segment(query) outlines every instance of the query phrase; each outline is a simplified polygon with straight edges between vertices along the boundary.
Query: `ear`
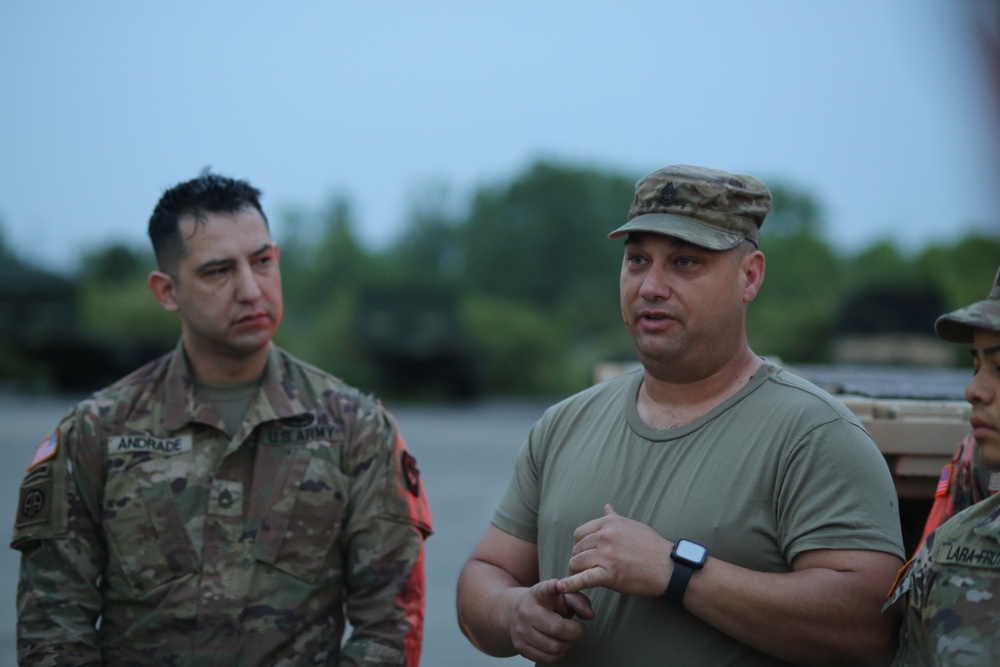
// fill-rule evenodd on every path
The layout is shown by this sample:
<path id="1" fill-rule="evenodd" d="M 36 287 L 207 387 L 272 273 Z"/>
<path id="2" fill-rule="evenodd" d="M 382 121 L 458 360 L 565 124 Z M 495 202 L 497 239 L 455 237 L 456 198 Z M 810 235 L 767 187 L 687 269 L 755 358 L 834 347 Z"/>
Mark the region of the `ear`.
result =
<path id="1" fill-rule="evenodd" d="M 749 303 L 755 299 L 763 282 L 766 264 L 764 254 L 758 250 L 755 250 L 747 255 L 743 261 L 743 272 L 744 280 L 743 297 L 744 303 Z"/>
<path id="2" fill-rule="evenodd" d="M 153 295 L 162 307 L 168 312 L 174 313 L 178 311 L 179 307 L 176 301 L 174 280 L 169 274 L 159 271 L 152 271 L 148 278 L 148 285 Z"/>

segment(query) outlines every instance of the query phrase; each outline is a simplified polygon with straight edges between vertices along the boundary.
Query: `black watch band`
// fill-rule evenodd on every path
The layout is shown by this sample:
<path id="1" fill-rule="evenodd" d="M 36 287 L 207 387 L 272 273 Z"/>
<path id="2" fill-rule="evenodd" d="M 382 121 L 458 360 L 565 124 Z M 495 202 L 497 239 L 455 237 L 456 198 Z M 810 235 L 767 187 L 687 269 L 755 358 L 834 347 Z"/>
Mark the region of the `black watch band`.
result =
<path id="1" fill-rule="evenodd" d="M 667 601 L 678 605 L 682 604 L 684 594 L 694 570 L 702 568 L 707 560 L 707 549 L 701 545 L 685 539 L 680 539 L 675 543 L 671 553 L 671 558 L 674 562 L 673 569 L 667 588 L 663 596 Z"/>
<path id="2" fill-rule="evenodd" d="M 663 597 L 669 602 L 680 605 L 694 569 L 676 561 L 673 566 L 673 571 L 666 590 Z"/>

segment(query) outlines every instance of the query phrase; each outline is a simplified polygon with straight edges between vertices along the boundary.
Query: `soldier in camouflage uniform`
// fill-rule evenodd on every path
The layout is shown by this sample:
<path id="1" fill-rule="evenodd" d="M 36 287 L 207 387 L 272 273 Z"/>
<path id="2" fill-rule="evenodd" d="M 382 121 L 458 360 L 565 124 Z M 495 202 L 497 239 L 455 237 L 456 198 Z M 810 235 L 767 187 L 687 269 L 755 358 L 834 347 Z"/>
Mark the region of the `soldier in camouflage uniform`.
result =
<path id="1" fill-rule="evenodd" d="M 959 513 L 930 534 L 911 562 L 902 571 L 886 605 L 887 610 L 897 604 L 904 605 L 904 617 L 895 665 L 906 666 L 941 665 L 981 666 L 996 665 L 1000 659 L 1000 495 L 993 495 Z M 1000 274 L 999 270 L 988 298 L 940 317 L 935 325 L 938 335 L 947 341 L 971 344 L 975 373 L 966 390 L 966 397 L 972 406 L 971 424 L 981 464 L 992 471 L 1000 470 Z"/>
<path id="2" fill-rule="evenodd" d="M 419 663 L 424 607 L 423 539 L 431 533 L 431 517 L 416 465 L 390 415 L 374 399 L 279 349 L 270 342 L 283 314 L 278 249 L 272 241 L 256 189 L 242 181 L 207 174 L 165 192 L 151 217 L 149 230 L 159 266 L 148 283 L 163 308 L 179 314 L 183 333 L 176 349 L 77 405 L 38 449 L 22 485 L 12 544 L 22 553 L 18 595 L 18 656 L 21 665 L 168 665 L 172 666 L 375 665 L 415 667 Z M 353 630 L 342 646 L 346 621 Z"/>

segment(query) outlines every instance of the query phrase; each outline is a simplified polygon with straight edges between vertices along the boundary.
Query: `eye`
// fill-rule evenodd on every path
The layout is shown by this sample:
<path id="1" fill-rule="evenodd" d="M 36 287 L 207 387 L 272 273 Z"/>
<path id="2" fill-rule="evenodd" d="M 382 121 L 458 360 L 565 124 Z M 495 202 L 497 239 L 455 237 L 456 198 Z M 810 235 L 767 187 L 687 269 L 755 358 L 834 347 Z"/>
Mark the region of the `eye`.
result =
<path id="1" fill-rule="evenodd" d="M 263 254 L 256 257 L 253 261 L 254 266 L 261 268 L 266 268 L 274 263 L 275 258 L 274 253 L 268 252 Z"/>
<path id="2" fill-rule="evenodd" d="M 225 275 L 229 271 L 228 267 L 221 266 L 219 267 L 209 268 L 204 271 L 204 275 L 207 277 L 217 277 Z"/>

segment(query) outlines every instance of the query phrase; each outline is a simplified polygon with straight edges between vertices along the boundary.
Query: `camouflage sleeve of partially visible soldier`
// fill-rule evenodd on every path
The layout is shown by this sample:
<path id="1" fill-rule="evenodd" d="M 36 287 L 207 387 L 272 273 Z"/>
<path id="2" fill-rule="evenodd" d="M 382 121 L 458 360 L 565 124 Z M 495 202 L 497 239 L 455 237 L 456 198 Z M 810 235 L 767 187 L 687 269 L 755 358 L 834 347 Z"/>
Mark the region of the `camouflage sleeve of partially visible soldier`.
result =
<path id="1" fill-rule="evenodd" d="M 51 437 L 40 445 L 22 483 L 11 546 L 22 553 L 17 593 L 17 639 L 19 664 L 43 667 L 51 665 L 102 665 L 95 627 L 103 605 L 97 584 L 106 559 L 98 523 L 94 519 L 96 508 L 88 504 L 78 484 L 79 461 L 75 462 L 71 452 L 85 427 L 71 415 L 59 425 Z"/>
<path id="2" fill-rule="evenodd" d="M 349 510 L 341 541 L 345 554 L 346 613 L 353 630 L 344 647 L 341 665 L 417 667 L 421 650 L 425 601 L 424 560 L 423 540 L 432 532 L 431 517 L 427 499 L 416 464 L 391 416 L 376 402 L 367 399 L 361 405 L 354 422 L 348 426 L 346 465 L 351 480 Z"/>
<path id="3" fill-rule="evenodd" d="M 932 667 L 931 652 L 929 645 L 926 625 L 924 621 L 924 611 L 926 591 L 929 584 L 928 578 L 933 577 L 932 562 L 933 564 L 932 549 L 936 533 L 931 533 L 918 550 L 914 557 L 905 565 L 895 583 L 884 606 L 884 611 L 898 605 L 903 616 L 899 632 L 899 644 L 896 656 L 892 664 L 895 667 Z"/>

